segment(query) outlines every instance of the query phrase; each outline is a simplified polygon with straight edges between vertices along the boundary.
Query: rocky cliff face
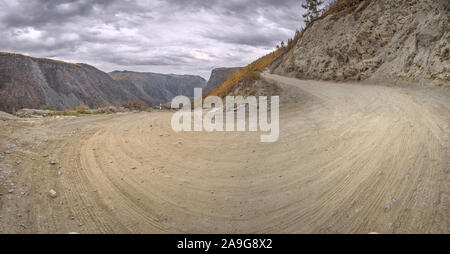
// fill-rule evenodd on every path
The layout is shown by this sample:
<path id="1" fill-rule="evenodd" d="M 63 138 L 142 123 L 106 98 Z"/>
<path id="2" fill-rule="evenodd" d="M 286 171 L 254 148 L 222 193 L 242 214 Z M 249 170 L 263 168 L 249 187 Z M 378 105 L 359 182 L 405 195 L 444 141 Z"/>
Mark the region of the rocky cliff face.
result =
<path id="1" fill-rule="evenodd" d="M 11 112 L 24 108 L 40 108 L 44 106 L 49 106 L 58 109 L 71 109 L 83 104 L 93 108 L 109 105 L 118 105 L 130 101 L 141 101 L 150 105 L 169 102 L 173 97 L 180 95 L 193 96 L 194 87 L 202 87 L 206 86 L 206 81 L 199 76 L 179 75 L 168 75 L 148 73 L 116 72 L 110 75 L 86 64 L 75 64 L 47 59 L 34 58 L 17 54 L 0 53 L 0 111 Z"/>
<path id="2" fill-rule="evenodd" d="M 149 104 L 153 104 L 157 105 L 161 103 L 163 104 L 171 101 L 175 96 L 182 95 L 189 97 L 194 97 L 194 88 L 204 88 L 206 84 L 206 80 L 199 76 L 183 75 L 177 75 L 169 74 L 171 75 L 152 73 L 142 73 L 123 71 L 117 71 L 110 74 L 112 78 L 118 82 L 122 88 L 135 96 L 140 100 Z"/>
<path id="3" fill-rule="evenodd" d="M 450 25 L 449 21 L 450 11 L 450 2 L 446 0 L 365 0 L 350 12 L 342 12 L 327 16 L 313 23 L 304 33 L 292 50 L 285 54 L 280 64 L 274 68 L 274 73 L 293 76 L 304 79 L 339 80 L 361 80 L 384 81 L 392 83 L 418 83 L 424 85 L 441 86 L 448 87 L 450 80 Z"/>
<path id="4" fill-rule="evenodd" d="M 208 94 L 227 80 L 229 76 L 230 76 L 241 68 L 242 67 L 234 67 L 232 68 L 218 68 L 213 70 L 211 74 L 211 76 L 205 88 L 204 89 L 204 95 L 208 95 Z"/>
<path id="5" fill-rule="evenodd" d="M 117 103 L 118 104 L 130 100 L 136 100 L 136 98 L 125 90 L 121 89 L 119 85 L 107 74 L 91 66 L 83 64 L 72 64 L 46 59 L 39 59 L 16 54 L 2 53 L 0 56 L 0 110 L 10 112 L 24 108 L 39 108 L 46 105 L 60 109 L 72 108 L 80 105 L 85 104 L 91 107 L 95 107 Z"/>

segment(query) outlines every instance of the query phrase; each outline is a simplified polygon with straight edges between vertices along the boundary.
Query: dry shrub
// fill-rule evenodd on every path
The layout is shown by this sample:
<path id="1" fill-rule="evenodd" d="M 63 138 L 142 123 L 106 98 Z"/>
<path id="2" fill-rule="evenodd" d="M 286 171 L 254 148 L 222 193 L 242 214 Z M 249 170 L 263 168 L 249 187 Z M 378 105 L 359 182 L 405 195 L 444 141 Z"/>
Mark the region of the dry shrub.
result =
<path id="1" fill-rule="evenodd" d="M 75 112 L 79 113 L 80 114 L 88 114 L 90 109 L 88 106 L 83 104 L 84 105 L 81 105 L 75 108 Z"/>
<path id="2" fill-rule="evenodd" d="M 144 111 L 147 107 L 145 104 L 139 101 L 129 101 L 129 102 L 122 105 L 123 107 L 127 109 L 132 110 Z"/>

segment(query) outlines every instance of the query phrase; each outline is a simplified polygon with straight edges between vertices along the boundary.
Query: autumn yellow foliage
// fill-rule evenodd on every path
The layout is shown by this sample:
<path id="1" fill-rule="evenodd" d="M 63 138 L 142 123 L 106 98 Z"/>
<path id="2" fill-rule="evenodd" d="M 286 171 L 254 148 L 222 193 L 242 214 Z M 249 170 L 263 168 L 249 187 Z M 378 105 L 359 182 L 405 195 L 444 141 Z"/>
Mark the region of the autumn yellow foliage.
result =
<path id="1" fill-rule="evenodd" d="M 259 79 L 260 72 L 270 64 L 273 60 L 279 56 L 284 52 L 285 48 L 280 48 L 275 51 L 263 57 L 262 57 L 243 68 L 239 70 L 233 74 L 222 84 L 211 92 L 208 96 L 214 96 L 225 97 L 233 86 L 244 80 L 255 80 Z"/>

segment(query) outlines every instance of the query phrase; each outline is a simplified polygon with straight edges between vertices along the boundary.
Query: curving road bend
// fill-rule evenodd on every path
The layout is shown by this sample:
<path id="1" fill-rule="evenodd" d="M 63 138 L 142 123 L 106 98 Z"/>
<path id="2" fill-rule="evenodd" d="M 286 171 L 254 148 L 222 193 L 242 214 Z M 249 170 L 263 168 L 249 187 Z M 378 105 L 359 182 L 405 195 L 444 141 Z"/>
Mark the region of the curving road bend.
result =
<path id="1" fill-rule="evenodd" d="M 15 128 L 10 137 L 32 140 L 32 136 L 49 137 L 49 142 L 40 142 L 41 149 L 21 148 L 18 154 L 23 154 L 22 172 L 15 180 L 19 186 L 27 184 L 27 195 L 15 202 L 2 199 L 0 229 L 4 232 L 62 233 L 72 232 L 89 233 L 370 233 L 449 233 L 450 205 L 450 158 L 449 154 L 450 102 L 449 92 L 433 89 L 392 87 L 388 86 L 305 81 L 264 73 L 262 78 L 282 86 L 280 125 L 280 138 L 277 143 L 265 144 L 259 142 L 260 133 L 189 132 L 175 133 L 170 126 L 171 112 L 160 112 L 84 117 L 74 119 L 30 120 L 20 128 Z M 59 195 L 56 199 L 49 198 L 44 194 L 53 187 Z M 27 217 L 18 218 L 13 214 L 21 209 L 28 212 Z M 45 153 L 57 161 L 58 165 L 49 165 Z M 25 224 L 26 228 L 15 225 L 20 221 Z M 29 160 L 32 155 L 38 160 Z M 63 174 L 55 174 L 59 169 Z"/>

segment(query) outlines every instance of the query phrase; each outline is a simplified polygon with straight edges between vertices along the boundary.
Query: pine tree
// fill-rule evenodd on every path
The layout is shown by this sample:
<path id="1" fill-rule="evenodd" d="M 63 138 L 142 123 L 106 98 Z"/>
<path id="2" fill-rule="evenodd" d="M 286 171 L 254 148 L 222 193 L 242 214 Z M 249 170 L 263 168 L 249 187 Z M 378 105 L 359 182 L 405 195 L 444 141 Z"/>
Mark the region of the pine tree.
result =
<path id="1" fill-rule="evenodd" d="M 311 22 L 318 17 L 319 17 L 320 13 L 320 9 L 319 8 L 323 3 L 323 1 L 319 0 L 304 0 L 306 1 L 305 4 L 302 4 L 302 8 L 304 8 L 307 12 L 303 16 L 305 19 L 305 23 L 307 24 Z"/>

